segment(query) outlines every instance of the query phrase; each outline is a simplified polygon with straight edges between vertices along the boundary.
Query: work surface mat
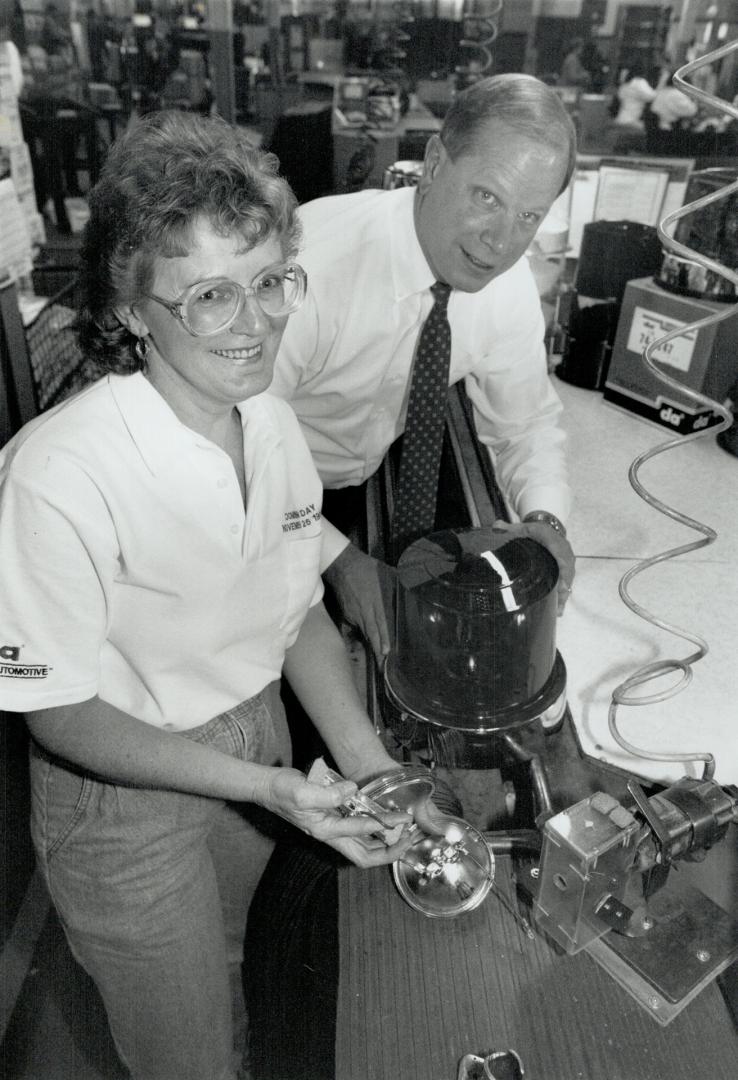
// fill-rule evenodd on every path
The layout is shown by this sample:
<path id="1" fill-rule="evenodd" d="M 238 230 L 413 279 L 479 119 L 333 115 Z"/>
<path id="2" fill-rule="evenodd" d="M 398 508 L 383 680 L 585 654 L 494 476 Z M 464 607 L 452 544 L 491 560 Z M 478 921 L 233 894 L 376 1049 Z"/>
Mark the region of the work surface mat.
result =
<path id="1" fill-rule="evenodd" d="M 477 910 L 452 919 L 428 919 L 402 901 L 388 870 L 362 871 L 345 867 L 338 873 L 338 911 L 340 962 L 336 1033 L 336 1080 L 456 1080 L 459 1060 L 467 1053 L 512 1048 L 523 1060 L 526 1080 L 735 1080 L 738 1057 L 738 1036 L 721 993 L 713 982 L 666 1027 L 659 1025 L 587 955 L 559 956 L 538 934 L 531 940 L 492 892 Z M 496 887 L 511 896 L 509 858 L 497 859 Z"/>

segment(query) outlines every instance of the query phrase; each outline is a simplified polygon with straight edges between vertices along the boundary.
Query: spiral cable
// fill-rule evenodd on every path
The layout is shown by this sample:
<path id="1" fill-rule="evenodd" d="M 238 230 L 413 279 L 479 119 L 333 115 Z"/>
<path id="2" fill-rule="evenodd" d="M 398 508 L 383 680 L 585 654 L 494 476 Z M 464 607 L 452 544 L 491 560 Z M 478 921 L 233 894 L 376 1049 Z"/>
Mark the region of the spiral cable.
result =
<path id="1" fill-rule="evenodd" d="M 698 406 L 711 409 L 722 418 L 720 424 L 671 439 L 640 454 L 631 464 L 628 476 L 631 486 L 644 501 L 661 513 L 701 534 L 699 539 L 640 561 L 624 574 L 619 583 L 619 594 L 626 606 L 641 618 L 695 646 L 695 651 L 683 659 L 668 659 L 646 664 L 613 689 L 607 722 L 611 735 L 620 747 L 636 757 L 656 761 L 704 762 L 703 779 L 712 778 L 715 770 L 714 755 L 705 751 L 678 753 L 654 753 L 637 747 L 625 740 L 617 728 L 617 710 L 620 705 L 641 706 L 666 700 L 684 688 L 692 680 L 692 665 L 708 653 L 708 645 L 702 638 L 663 620 L 636 602 L 629 593 L 628 587 L 634 578 L 651 567 L 713 543 L 718 535 L 711 527 L 669 506 L 649 492 L 639 478 L 639 471 L 644 464 L 661 453 L 699 438 L 725 430 L 734 421 L 731 412 L 721 404 L 665 374 L 655 363 L 654 353 L 675 338 L 694 333 L 725 320 L 735 313 L 737 305 L 733 304 L 682 327 L 676 328 L 648 344 L 642 353 L 646 365 L 659 379 Z M 658 234 L 664 247 L 683 257 L 690 258 L 732 283 L 738 294 L 738 273 L 675 240 L 666 230 L 683 218 L 738 191 L 738 179 L 719 189 L 689 203 L 665 216 L 658 226 Z M 738 39 L 678 68 L 672 81 L 687 95 L 738 118 L 738 107 L 687 82 L 685 77 L 703 67 L 713 64 L 738 48 Z M 661 691 L 639 695 L 630 692 L 656 679 L 675 673 L 680 676 L 674 684 Z"/>
<path id="2" fill-rule="evenodd" d="M 489 73 L 493 63 L 491 48 L 499 33 L 498 22 L 503 6 L 503 0 L 490 0 L 484 6 L 484 13 L 471 12 L 463 15 L 464 24 L 463 29 L 464 36 L 459 43 L 460 48 L 472 50 L 481 55 L 478 68 L 471 68 L 472 56 L 467 64 L 457 67 L 456 72 L 469 80 L 482 78 Z"/>

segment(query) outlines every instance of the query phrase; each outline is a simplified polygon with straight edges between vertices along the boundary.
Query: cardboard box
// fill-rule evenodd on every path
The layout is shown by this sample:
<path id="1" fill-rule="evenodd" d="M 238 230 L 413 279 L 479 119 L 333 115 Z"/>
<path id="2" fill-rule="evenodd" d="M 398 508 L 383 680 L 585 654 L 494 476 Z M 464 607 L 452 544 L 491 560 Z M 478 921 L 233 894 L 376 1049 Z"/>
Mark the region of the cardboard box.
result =
<path id="1" fill-rule="evenodd" d="M 684 434 L 720 423 L 721 417 L 712 408 L 695 403 L 685 393 L 666 384 L 649 368 L 643 357 L 645 346 L 677 327 L 686 327 L 714 313 L 724 314 L 727 306 L 734 312 L 724 320 L 696 330 L 690 330 L 656 350 L 653 358 L 664 373 L 684 386 L 722 403 L 738 379 L 738 315 L 734 305 L 686 297 L 664 290 L 649 277 L 632 280 L 626 286 L 613 348 L 612 358 L 604 389 L 605 400 L 672 431 Z"/>

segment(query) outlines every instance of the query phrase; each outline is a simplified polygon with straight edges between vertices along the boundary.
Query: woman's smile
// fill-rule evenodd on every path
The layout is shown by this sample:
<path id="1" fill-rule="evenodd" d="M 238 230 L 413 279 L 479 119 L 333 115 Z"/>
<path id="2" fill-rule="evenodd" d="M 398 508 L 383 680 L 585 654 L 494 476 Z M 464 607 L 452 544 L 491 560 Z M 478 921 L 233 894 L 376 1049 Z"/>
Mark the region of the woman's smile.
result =
<path id="1" fill-rule="evenodd" d="M 262 345 L 260 342 L 257 346 L 243 347 L 239 349 L 212 349 L 211 352 L 218 356 L 235 361 L 248 361 L 260 357 L 262 352 Z"/>

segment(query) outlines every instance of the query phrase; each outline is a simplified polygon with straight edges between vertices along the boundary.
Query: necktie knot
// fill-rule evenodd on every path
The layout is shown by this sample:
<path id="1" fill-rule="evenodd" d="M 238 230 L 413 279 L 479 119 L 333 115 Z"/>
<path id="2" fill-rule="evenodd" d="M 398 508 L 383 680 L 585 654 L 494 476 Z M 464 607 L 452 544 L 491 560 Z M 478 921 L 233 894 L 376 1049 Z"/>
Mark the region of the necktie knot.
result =
<path id="1" fill-rule="evenodd" d="M 443 282 L 436 281 L 431 287 L 431 291 L 434 297 L 435 303 L 445 309 L 448 303 L 451 290 L 451 286 Z"/>

